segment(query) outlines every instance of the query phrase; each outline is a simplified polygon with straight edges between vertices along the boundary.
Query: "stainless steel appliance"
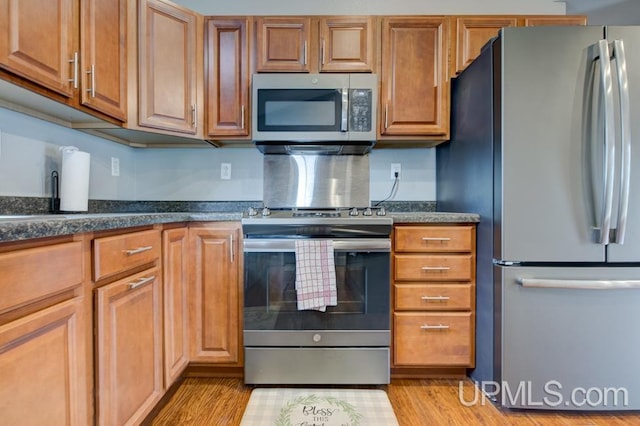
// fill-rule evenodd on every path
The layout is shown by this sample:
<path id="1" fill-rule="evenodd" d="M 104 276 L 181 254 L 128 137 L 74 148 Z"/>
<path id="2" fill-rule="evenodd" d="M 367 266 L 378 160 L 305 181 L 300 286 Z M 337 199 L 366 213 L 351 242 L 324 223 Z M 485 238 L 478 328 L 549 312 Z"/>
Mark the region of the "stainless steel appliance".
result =
<path id="1" fill-rule="evenodd" d="M 368 156 L 303 156 L 297 159 L 280 155 L 265 155 L 265 208 L 246 212 L 242 220 L 244 239 L 244 312 L 245 382 L 259 384 L 389 384 L 390 366 L 390 239 L 392 220 L 383 209 L 369 208 L 368 178 L 364 189 L 352 186 L 365 172 L 368 177 Z M 297 239 L 329 240 L 333 242 L 337 295 L 337 305 L 327 307 L 325 312 L 297 309 L 295 245 Z M 355 192 L 353 198 L 340 196 L 340 188 L 346 187 Z M 362 193 L 366 188 L 366 195 L 355 196 L 356 190 Z M 347 169 L 349 173 L 331 171 Z M 270 191 L 269 187 L 283 189 Z M 349 209 L 344 203 L 352 203 Z"/>
<path id="2" fill-rule="evenodd" d="M 293 154 L 304 153 L 327 154 L 364 154 L 370 151 L 376 140 L 377 75 L 371 74 L 280 74 L 253 74 L 252 120 L 253 124 L 252 134 L 257 148 L 268 154 Z"/>
<path id="3" fill-rule="evenodd" d="M 474 211 L 482 215 L 477 234 L 477 298 L 476 365 L 471 377 L 502 407 L 565 410 L 640 410 L 640 374 L 635 366 L 640 358 L 640 192 L 636 186 L 640 164 L 639 129 L 629 121 L 640 114 L 640 27 L 540 27 L 536 28 L 506 28 L 452 84 L 452 141 L 437 148 L 437 189 L 439 211 Z"/>

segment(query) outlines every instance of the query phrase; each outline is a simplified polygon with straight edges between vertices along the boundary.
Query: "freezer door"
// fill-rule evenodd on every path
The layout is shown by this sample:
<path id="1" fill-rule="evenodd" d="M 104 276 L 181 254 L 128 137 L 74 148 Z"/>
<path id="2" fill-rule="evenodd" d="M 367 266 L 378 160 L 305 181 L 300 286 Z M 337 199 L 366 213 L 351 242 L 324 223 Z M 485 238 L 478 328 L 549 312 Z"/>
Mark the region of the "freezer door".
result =
<path id="1" fill-rule="evenodd" d="M 640 370 L 636 367 L 640 354 L 640 333 L 637 328 L 640 321 L 640 288 L 614 288 L 640 286 L 640 268 L 572 268 L 496 267 L 496 276 L 502 292 L 502 308 L 499 322 L 502 352 L 497 354 L 502 374 L 498 401 L 502 406 L 533 409 L 572 410 L 640 410 Z"/>
<path id="2" fill-rule="evenodd" d="M 532 28 L 503 28 L 501 60 L 502 79 L 500 84 L 496 84 L 496 117 L 501 118 L 496 125 L 495 216 L 495 228 L 497 240 L 494 258 L 508 261 L 569 262 L 603 262 L 605 258 L 605 247 L 595 242 L 601 209 L 601 188 L 593 187 L 593 177 L 603 174 L 598 168 L 602 161 L 594 160 L 587 153 L 596 130 L 585 124 L 585 114 L 590 111 L 595 121 L 599 116 L 596 106 L 585 112 L 585 104 L 589 88 L 598 83 L 592 79 L 594 69 L 588 61 L 589 47 L 603 37 L 603 27 L 532 27 Z"/>
<path id="3" fill-rule="evenodd" d="M 637 125 L 637 118 L 640 114 L 640 27 L 607 27 L 607 35 L 612 54 L 614 105 L 617 114 L 615 127 L 617 146 L 616 188 L 615 195 L 613 228 L 616 230 L 612 244 L 607 249 L 607 259 L 611 262 L 640 262 L 640 129 Z M 626 158 L 623 154 L 628 155 L 629 174 L 625 176 Z M 620 231 L 624 228 L 625 235 L 622 244 L 617 243 L 621 240 Z M 625 192 L 628 197 L 628 209 L 624 209 L 625 199 Z M 626 59 L 626 65 L 621 64 Z M 626 88 L 627 94 L 623 94 Z"/>

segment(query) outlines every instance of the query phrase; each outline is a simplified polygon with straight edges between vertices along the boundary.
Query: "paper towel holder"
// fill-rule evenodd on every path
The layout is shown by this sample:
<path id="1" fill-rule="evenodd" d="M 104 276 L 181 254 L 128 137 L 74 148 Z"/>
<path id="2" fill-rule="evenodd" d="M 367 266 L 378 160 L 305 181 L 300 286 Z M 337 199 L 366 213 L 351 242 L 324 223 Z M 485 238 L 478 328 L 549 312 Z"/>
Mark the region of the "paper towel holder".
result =
<path id="1" fill-rule="evenodd" d="M 59 173 L 55 170 L 51 172 L 51 190 L 50 209 L 50 213 L 60 213 L 60 209 L 59 186 Z"/>

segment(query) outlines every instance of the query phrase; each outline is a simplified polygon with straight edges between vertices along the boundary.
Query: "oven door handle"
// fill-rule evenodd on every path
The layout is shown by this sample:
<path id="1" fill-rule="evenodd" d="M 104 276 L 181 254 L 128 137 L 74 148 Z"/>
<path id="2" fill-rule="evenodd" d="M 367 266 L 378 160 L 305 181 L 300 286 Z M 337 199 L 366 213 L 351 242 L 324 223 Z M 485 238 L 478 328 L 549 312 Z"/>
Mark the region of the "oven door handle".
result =
<path id="1" fill-rule="evenodd" d="M 334 251 L 379 252 L 391 252 L 391 244 L 390 239 L 382 238 L 350 238 L 348 239 L 330 239 L 333 241 Z M 244 239 L 244 252 L 295 252 L 295 239 L 263 239 Z"/>

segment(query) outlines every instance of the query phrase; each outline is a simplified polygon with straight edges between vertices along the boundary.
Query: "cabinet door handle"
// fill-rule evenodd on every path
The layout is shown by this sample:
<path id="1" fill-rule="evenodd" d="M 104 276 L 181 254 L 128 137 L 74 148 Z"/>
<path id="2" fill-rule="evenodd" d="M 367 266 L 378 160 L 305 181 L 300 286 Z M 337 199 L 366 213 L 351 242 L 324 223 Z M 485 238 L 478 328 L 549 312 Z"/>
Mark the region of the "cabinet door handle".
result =
<path id="1" fill-rule="evenodd" d="M 234 263 L 235 257 L 235 251 L 234 246 L 235 246 L 233 233 L 230 236 L 230 255 L 231 263 Z"/>
<path id="2" fill-rule="evenodd" d="M 425 330 L 446 330 L 450 328 L 448 325 L 439 324 L 437 325 L 431 325 L 425 324 L 421 326 L 420 325 L 420 329 Z"/>
<path id="3" fill-rule="evenodd" d="M 421 300 L 428 301 L 446 301 L 450 300 L 450 297 L 446 296 L 423 296 L 422 295 Z"/>
<path id="4" fill-rule="evenodd" d="M 241 129 L 245 130 L 245 107 L 243 104 L 241 107 Z"/>
<path id="5" fill-rule="evenodd" d="M 447 271 L 451 269 L 450 267 L 442 266 L 435 266 L 433 267 L 425 266 L 421 268 L 424 271 Z"/>
<path id="6" fill-rule="evenodd" d="M 303 47 L 303 65 L 307 65 L 307 41 L 305 41 Z"/>
<path id="7" fill-rule="evenodd" d="M 78 59 L 78 52 L 74 52 L 74 55 L 72 59 L 68 60 L 69 64 L 73 64 L 73 78 L 69 79 L 68 78 L 68 82 L 72 82 L 73 84 L 73 88 L 76 89 L 78 88 L 78 70 L 79 66 Z"/>
<path id="8" fill-rule="evenodd" d="M 442 242 L 451 240 L 451 238 L 443 237 L 422 237 L 422 240 L 425 241 L 442 241 Z"/>
<path id="9" fill-rule="evenodd" d="M 141 277 L 138 281 L 132 282 L 129 283 L 129 289 L 135 289 L 155 280 L 156 279 L 155 275 L 150 277 Z"/>
<path id="10" fill-rule="evenodd" d="M 91 75 L 91 87 L 86 89 L 87 92 L 89 92 L 92 98 L 95 98 L 95 66 L 96 65 L 92 64 L 90 70 L 86 73 Z"/>
<path id="11" fill-rule="evenodd" d="M 195 133 L 197 130 L 197 126 L 196 122 L 197 118 L 197 106 L 198 105 L 194 104 L 192 106 L 192 127 Z"/>
<path id="12" fill-rule="evenodd" d="M 124 252 L 128 255 L 132 255 L 140 253 L 151 250 L 154 247 L 152 246 L 142 246 L 144 247 L 139 247 L 134 249 L 124 250 Z"/>
<path id="13" fill-rule="evenodd" d="M 388 127 L 388 103 L 385 103 L 384 121 L 384 126 L 386 130 Z"/>
<path id="14" fill-rule="evenodd" d="M 322 38 L 321 47 L 321 64 L 324 65 L 325 63 L 325 40 L 326 39 Z"/>

